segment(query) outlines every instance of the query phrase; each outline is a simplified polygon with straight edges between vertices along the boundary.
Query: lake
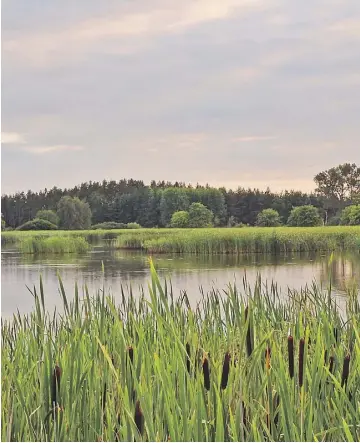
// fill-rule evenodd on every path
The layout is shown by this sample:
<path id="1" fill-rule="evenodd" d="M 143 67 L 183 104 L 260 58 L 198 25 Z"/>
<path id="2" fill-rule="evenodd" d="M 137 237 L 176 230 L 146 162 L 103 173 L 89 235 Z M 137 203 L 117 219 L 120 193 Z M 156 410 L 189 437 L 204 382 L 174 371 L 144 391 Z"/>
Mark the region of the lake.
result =
<path id="1" fill-rule="evenodd" d="M 326 289 L 330 280 L 335 294 L 339 296 L 340 304 L 344 302 L 344 293 L 346 285 L 354 281 L 360 284 L 360 253 L 338 254 L 329 266 L 329 255 L 318 255 L 296 254 L 276 257 L 258 254 L 248 256 L 219 255 L 207 256 L 181 255 L 160 255 L 152 257 L 161 279 L 170 279 L 175 293 L 185 290 L 193 304 L 200 298 L 199 286 L 206 292 L 213 287 L 222 290 L 230 283 L 235 283 L 242 290 L 244 275 L 250 284 L 254 282 L 259 272 L 264 282 L 274 280 L 285 295 L 288 287 L 296 289 L 312 284 L 314 280 Z M 138 251 L 112 250 L 103 245 L 98 245 L 89 253 L 78 255 L 69 254 L 65 255 L 37 256 L 21 254 L 14 249 L 2 249 L 2 316 L 7 319 L 18 309 L 23 313 L 31 312 L 34 299 L 26 287 L 39 286 L 39 275 L 43 276 L 46 304 L 51 311 L 56 305 L 59 309 L 62 304 L 58 289 L 57 272 L 61 275 L 67 295 L 73 296 L 76 281 L 82 295 L 84 284 L 88 286 L 91 295 L 104 285 L 107 292 L 119 298 L 121 285 L 127 287 L 131 284 L 133 291 L 137 293 L 141 285 L 146 289 L 150 279 L 150 274 L 147 255 Z M 101 268 L 104 262 L 104 274 Z"/>

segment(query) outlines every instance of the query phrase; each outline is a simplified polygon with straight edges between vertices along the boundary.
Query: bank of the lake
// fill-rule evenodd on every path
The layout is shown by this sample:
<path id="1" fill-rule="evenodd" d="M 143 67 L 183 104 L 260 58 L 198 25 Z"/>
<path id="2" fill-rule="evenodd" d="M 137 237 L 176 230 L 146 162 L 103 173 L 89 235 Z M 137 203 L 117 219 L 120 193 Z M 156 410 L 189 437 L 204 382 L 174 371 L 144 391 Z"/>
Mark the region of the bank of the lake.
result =
<path id="1" fill-rule="evenodd" d="M 150 253 L 181 253 L 204 254 L 225 254 L 266 253 L 275 254 L 292 252 L 360 250 L 360 226 L 338 226 L 332 227 L 297 228 L 284 227 L 274 228 L 219 228 L 197 229 L 155 229 L 74 231 L 57 231 L 5 232 L 1 235 L 3 245 L 13 244 L 24 251 L 34 252 L 38 249 L 36 242 L 42 242 L 42 248 L 48 244 L 49 252 L 62 251 L 61 242 L 69 242 L 69 237 L 83 238 L 89 243 L 94 243 L 104 240 L 108 240 L 113 248 L 140 249 Z M 61 239 L 56 242 L 47 241 L 49 237 Z M 83 243 L 79 242 L 79 247 L 83 248 Z M 30 242 L 33 248 L 27 248 Z"/>
<path id="2" fill-rule="evenodd" d="M 341 316 L 331 293 L 311 287 L 281 295 L 275 285 L 264 287 L 258 283 L 253 286 L 216 288 L 203 296 L 193 310 L 187 296 L 178 297 L 162 284 L 152 267 L 150 287 L 138 297 L 124 290 L 124 295 L 118 302 L 102 293 L 69 299 L 65 290 L 60 289 L 64 315 L 54 319 L 53 312 L 47 310 L 47 292 L 38 285 L 34 293 L 35 309 L 30 316 L 15 315 L 12 321 L 2 322 L 2 440 L 15 441 L 162 441 L 357 441 L 359 437 L 360 409 L 360 308 L 356 288 L 346 290 L 346 321 Z"/>

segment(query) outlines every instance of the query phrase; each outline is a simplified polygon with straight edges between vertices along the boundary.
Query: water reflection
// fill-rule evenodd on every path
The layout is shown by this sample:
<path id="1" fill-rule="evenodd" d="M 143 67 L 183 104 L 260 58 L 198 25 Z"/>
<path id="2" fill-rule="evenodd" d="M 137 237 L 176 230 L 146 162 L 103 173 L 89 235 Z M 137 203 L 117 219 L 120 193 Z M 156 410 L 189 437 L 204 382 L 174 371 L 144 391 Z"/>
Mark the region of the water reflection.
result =
<path id="1" fill-rule="evenodd" d="M 276 280 L 278 287 L 284 290 L 288 287 L 298 289 L 314 281 L 326 287 L 330 280 L 335 293 L 343 295 L 347 284 L 360 281 L 360 254 L 344 254 L 336 255 L 333 261 L 329 264 L 329 255 L 304 254 L 275 256 L 257 254 L 240 256 L 226 255 L 218 255 L 207 257 L 188 255 L 162 255 L 153 257 L 155 264 L 161 278 L 171 278 L 174 291 L 186 290 L 193 303 L 200 298 L 199 286 L 207 292 L 213 285 L 222 290 L 230 283 L 237 283 L 240 288 L 245 272 L 249 283 L 253 283 L 260 272 L 263 280 Z M 140 252 L 111 250 L 99 244 L 92 252 L 83 255 L 41 256 L 22 255 L 13 250 L 2 251 L 2 315 L 8 318 L 17 308 L 22 312 L 28 312 L 32 309 L 33 301 L 31 294 L 27 291 L 26 286 L 38 285 L 40 272 L 43 278 L 47 305 L 49 309 L 60 304 L 58 289 L 57 272 L 61 275 L 67 293 L 72 294 L 76 280 L 81 288 L 86 283 L 91 294 L 104 285 L 115 296 L 120 293 L 120 285 L 131 286 L 136 291 L 139 286 L 147 287 L 150 277 L 147 255 Z M 102 261 L 104 265 L 104 274 L 102 270 Z"/>

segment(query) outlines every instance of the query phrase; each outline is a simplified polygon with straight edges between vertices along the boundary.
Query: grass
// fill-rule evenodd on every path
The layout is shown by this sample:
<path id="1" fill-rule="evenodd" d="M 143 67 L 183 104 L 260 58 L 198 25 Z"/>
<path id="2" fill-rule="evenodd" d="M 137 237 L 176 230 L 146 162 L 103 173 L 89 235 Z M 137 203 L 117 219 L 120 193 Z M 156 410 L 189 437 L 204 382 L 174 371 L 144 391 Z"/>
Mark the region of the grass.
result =
<path id="1" fill-rule="evenodd" d="M 134 249 L 143 249 L 149 253 L 180 253 L 203 254 L 232 254 L 255 253 L 268 253 L 275 254 L 293 252 L 316 252 L 352 250 L 360 250 L 360 227 L 327 227 L 305 228 L 289 228 L 268 228 L 198 229 L 168 230 L 164 232 L 160 230 L 125 234 L 117 238 L 119 247 Z"/>
<path id="2" fill-rule="evenodd" d="M 360 250 L 360 226 L 339 226 L 334 227 L 296 228 L 283 227 L 277 228 L 234 228 L 188 229 L 139 229 L 130 231 L 126 229 L 122 230 L 69 231 L 13 232 L 6 232 L 1 235 L 3 245 L 19 245 L 25 239 L 29 238 L 40 240 L 50 238 L 63 238 L 82 237 L 92 245 L 109 239 L 111 247 L 130 249 L 141 249 L 151 254 L 156 253 L 224 254 L 263 253 L 270 253 L 275 254 L 293 252 L 320 252 L 333 251 Z"/>
<path id="3" fill-rule="evenodd" d="M 47 237 L 39 238 L 29 237 L 21 238 L 18 244 L 18 247 L 21 252 L 25 254 L 37 254 L 54 253 L 58 254 L 69 253 L 83 253 L 89 250 L 91 246 L 83 237 L 60 237 L 55 236 L 51 237 Z"/>
<path id="4" fill-rule="evenodd" d="M 260 281 L 251 289 L 245 281 L 242 292 L 231 285 L 223 292 L 214 290 L 204 295 L 198 306 L 192 308 L 186 293 L 176 299 L 169 284 L 161 284 L 151 263 L 152 278 L 146 296 L 120 293 L 120 304 L 116 305 L 114 298 L 106 295 L 105 288 L 94 297 L 90 297 L 86 288 L 84 297 L 80 298 L 78 288 L 70 301 L 59 279 L 64 314 L 58 315 L 47 312 L 43 287 L 33 290 L 35 309 L 29 316 L 15 314 L 12 321 L 2 321 L 2 440 L 13 441 L 135 441 L 356 441 L 360 438 L 360 311 L 357 287 L 348 289 L 346 314 L 341 317 L 330 291 L 323 293 L 315 286 L 296 292 L 290 290 L 286 297 L 279 295 L 275 284 L 264 286 Z"/>

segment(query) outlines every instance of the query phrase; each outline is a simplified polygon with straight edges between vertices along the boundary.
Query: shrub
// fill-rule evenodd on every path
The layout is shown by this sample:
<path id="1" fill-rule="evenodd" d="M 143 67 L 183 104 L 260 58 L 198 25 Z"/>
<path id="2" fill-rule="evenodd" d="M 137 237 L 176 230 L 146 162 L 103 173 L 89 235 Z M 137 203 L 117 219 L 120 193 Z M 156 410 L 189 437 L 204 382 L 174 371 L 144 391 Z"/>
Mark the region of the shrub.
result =
<path id="1" fill-rule="evenodd" d="M 351 205 L 347 207 L 342 211 L 340 220 L 342 225 L 360 225 L 360 204 L 356 205 Z"/>
<path id="2" fill-rule="evenodd" d="M 53 224 L 57 226 L 59 225 L 59 218 L 55 212 L 51 210 L 39 210 L 36 215 L 36 219 L 39 219 L 46 220 Z"/>
<path id="3" fill-rule="evenodd" d="M 17 230 L 23 231 L 32 230 L 54 230 L 58 229 L 56 225 L 46 220 L 40 219 L 34 219 L 32 220 L 27 222 L 17 228 Z"/>
<path id="4" fill-rule="evenodd" d="M 270 208 L 262 210 L 259 214 L 258 213 L 256 225 L 258 226 L 265 227 L 276 227 L 281 225 L 281 221 L 279 213 L 275 210 Z"/>
<path id="5" fill-rule="evenodd" d="M 189 208 L 189 227 L 196 228 L 212 227 L 213 217 L 213 212 L 209 210 L 206 206 L 201 203 L 192 203 Z"/>
<path id="6" fill-rule="evenodd" d="M 294 207 L 291 212 L 287 223 L 289 226 L 300 227 L 307 227 L 320 226 L 322 223 L 322 219 L 320 216 L 317 208 L 311 205 L 303 205 L 305 206 Z"/>
<path id="7" fill-rule="evenodd" d="M 189 225 L 189 213 L 186 211 L 178 211 L 174 213 L 173 214 L 171 218 L 170 227 L 175 228 L 187 228 Z"/>
<path id="8" fill-rule="evenodd" d="M 96 224 L 91 227 L 91 229 L 96 229 L 94 230 L 101 229 L 105 230 L 116 229 L 126 229 L 127 227 L 128 226 L 124 223 L 120 223 L 116 222 L 109 221 L 111 222 L 105 222 Z"/>
<path id="9" fill-rule="evenodd" d="M 126 226 L 127 229 L 140 229 L 141 227 L 141 225 L 137 223 L 133 222 L 129 222 L 131 223 L 127 223 Z"/>

